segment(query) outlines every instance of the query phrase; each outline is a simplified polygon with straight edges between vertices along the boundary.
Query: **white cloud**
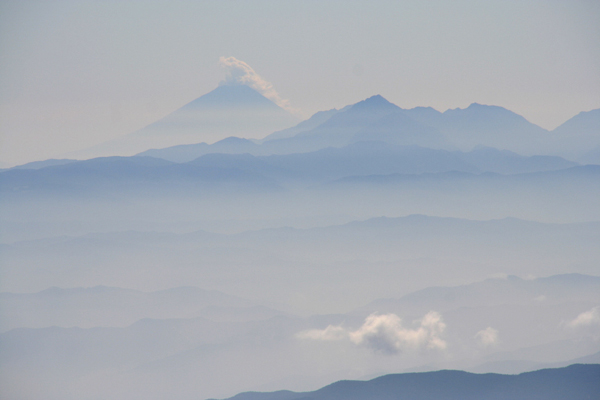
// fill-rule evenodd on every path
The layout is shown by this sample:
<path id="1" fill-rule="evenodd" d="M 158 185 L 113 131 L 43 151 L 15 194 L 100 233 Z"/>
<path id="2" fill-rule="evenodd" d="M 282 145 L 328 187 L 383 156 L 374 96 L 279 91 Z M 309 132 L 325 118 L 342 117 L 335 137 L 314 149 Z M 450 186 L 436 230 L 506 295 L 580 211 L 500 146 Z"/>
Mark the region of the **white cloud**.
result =
<path id="1" fill-rule="evenodd" d="M 439 313 L 431 311 L 420 320 L 420 326 L 415 329 L 403 328 L 401 319 L 396 314 L 387 314 L 381 315 L 373 314 L 368 317 L 360 328 L 355 331 L 350 331 L 340 326 L 329 325 L 325 330 L 313 330 L 301 332 L 296 336 L 301 339 L 324 340 L 347 340 L 356 345 L 366 347 L 376 351 L 388 354 L 394 354 L 408 350 L 420 350 L 424 349 L 441 350 L 446 348 L 447 344 L 441 337 L 446 327 Z"/>
<path id="2" fill-rule="evenodd" d="M 580 314 L 573 320 L 567 323 L 567 326 L 571 328 L 585 327 L 595 325 L 600 325 L 600 306 L 591 309 Z"/>
<path id="3" fill-rule="evenodd" d="M 487 347 L 493 346 L 498 344 L 498 330 L 491 327 L 487 327 L 487 328 L 478 332 L 475 337 L 479 342 L 480 346 Z"/>
<path id="4" fill-rule="evenodd" d="M 246 85 L 254 89 L 279 106 L 291 112 L 295 113 L 299 112 L 290 106 L 289 101 L 281 98 L 271 83 L 265 80 L 259 75 L 246 63 L 233 57 L 220 57 L 219 64 L 226 72 L 225 80 L 220 83 L 220 85 Z"/>

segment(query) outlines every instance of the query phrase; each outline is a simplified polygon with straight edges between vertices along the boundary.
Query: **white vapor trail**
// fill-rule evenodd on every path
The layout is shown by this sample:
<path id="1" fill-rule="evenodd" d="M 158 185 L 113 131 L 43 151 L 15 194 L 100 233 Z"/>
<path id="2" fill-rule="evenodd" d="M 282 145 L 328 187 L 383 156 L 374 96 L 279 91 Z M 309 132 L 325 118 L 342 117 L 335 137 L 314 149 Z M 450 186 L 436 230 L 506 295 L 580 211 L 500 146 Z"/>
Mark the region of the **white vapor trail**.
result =
<path id="1" fill-rule="evenodd" d="M 282 99 L 271 83 L 265 80 L 259 75 L 254 70 L 251 66 L 244 62 L 233 57 L 220 57 L 219 64 L 226 72 L 225 80 L 220 83 L 220 85 L 246 85 L 254 89 L 273 102 L 282 108 L 290 112 L 298 114 L 298 110 L 294 109 L 290 106 L 289 100 Z"/>

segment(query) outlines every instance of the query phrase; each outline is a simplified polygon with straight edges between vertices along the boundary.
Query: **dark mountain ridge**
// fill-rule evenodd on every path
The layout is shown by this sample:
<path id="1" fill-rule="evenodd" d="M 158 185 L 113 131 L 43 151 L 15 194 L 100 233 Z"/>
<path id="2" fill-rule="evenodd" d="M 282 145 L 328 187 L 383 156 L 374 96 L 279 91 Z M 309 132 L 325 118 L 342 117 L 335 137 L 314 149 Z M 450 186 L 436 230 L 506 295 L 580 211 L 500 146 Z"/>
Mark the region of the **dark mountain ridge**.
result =
<path id="1" fill-rule="evenodd" d="M 339 381 L 313 392 L 298 393 L 287 391 L 268 393 L 243 393 L 233 397 L 228 400 L 390 400 L 394 399 L 413 400 L 496 400 L 504 399 L 521 400 L 575 400 L 594 399 L 600 392 L 600 364 L 575 364 L 564 368 L 546 369 L 514 375 L 486 374 L 475 374 L 462 371 L 448 370 L 432 372 L 397 374 L 387 375 L 368 381 Z"/>

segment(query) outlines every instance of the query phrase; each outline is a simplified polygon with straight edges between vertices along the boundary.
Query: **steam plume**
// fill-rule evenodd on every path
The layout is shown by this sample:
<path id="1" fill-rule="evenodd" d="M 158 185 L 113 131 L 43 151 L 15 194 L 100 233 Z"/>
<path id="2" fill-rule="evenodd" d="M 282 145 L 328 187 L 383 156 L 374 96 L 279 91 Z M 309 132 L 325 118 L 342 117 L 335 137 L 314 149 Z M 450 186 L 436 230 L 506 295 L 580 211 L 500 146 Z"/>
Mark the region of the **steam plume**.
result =
<path id="1" fill-rule="evenodd" d="M 246 63 L 233 57 L 220 57 L 219 64 L 226 72 L 225 80 L 219 83 L 222 85 L 247 85 L 260 93 L 264 96 L 269 99 L 282 108 L 293 113 L 299 112 L 291 107 L 288 100 L 282 99 L 271 83 L 265 80 L 255 72 L 253 68 Z"/>

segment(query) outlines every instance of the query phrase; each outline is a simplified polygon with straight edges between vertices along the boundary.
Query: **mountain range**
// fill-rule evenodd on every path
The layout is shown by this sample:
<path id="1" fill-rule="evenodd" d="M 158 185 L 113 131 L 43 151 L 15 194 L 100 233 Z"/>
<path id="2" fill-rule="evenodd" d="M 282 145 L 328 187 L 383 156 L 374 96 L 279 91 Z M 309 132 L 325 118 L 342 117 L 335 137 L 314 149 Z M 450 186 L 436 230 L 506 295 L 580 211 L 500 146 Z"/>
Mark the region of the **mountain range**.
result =
<path id="1" fill-rule="evenodd" d="M 379 141 L 354 143 L 340 148 L 332 147 L 311 152 L 281 155 L 257 156 L 242 154 L 209 153 L 185 163 L 177 163 L 160 158 L 144 156 L 99 158 L 81 161 L 63 160 L 30 166 L 18 167 L 0 172 L 0 189 L 6 193 L 49 192 L 61 193 L 106 190 L 108 185 L 114 189 L 126 186 L 129 191 L 136 188 L 142 191 L 160 184 L 173 190 L 177 187 L 191 187 L 201 183 L 206 191 L 216 184 L 235 184 L 240 187 L 275 188 L 299 181 L 312 182 L 321 182 L 355 176 L 437 173 L 455 171 L 477 174 L 485 172 L 512 174 L 559 170 L 575 167 L 577 164 L 555 156 L 523 156 L 507 151 L 500 151 L 490 148 L 478 148 L 466 153 L 458 151 L 438 150 L 423 147 L 394 145 Z"/>
<path id="2" fill-rule="evenodd" d="M 99 155 L 129 155 L 136 154 L 163 158 L 176 162 L 187 162 L 207 153 L 248 154 L 259 155 L 284 154 L 315 151 L 328 147 L 341 147 L 363 141 L 380 141 L 394 145 L 413 145 L 435 149 L 470 151 L 478 146 L 507 150 L 525 155 L 558 155 L 571 160 L 587 163 L 598 163 L 597 150 L 600 145 L 600 113 L 596 110 L 580 113 L 550 132 L 532 123 L 521 116 L 505 108 L 474 103 L 464 109 L 457 108 L 440 112 L 430 107 L 418 107 L 411 109 L 402 109 L 378 95 L 343 108 L 318 112 L 308 119 L 298 123 L 298 118 L 283 109 L 250 87 L 243 85 L 221 85 L 211 92 L 202 96 L 155 122 L 133 133 L 75 154 L 79 158 L 88 158 Z"/>
<path id="3" fill-rule="evenodd" d="M 238 153 L 248 153 L 256 155 L 283 154 L 314 151 L 328 147 L 341 147 L 362 141 L 380 141 L 394 145 L 414 145 L 436 149 L 469 151 L 478 146 L 508 150 L 527 155 L 562 155 L 572 159 L 593 160 L 590 150 L 600 145 L 600 114 L 595 110 L 577 115 L 553 131 L 549 131 L 529 122 L 521 116 L 501 107 L 483 105 L 475 103 L 464 109 L 451 109 L 442 113 L 429 107 L 419 107 L 411 109 L 403 109 L 389 102 L 379 94 L 339 110 L 335 109 L 316 113 L 310 118 L 291 128 L 276 132 L 258 141 L 241 141 L 229 140 L 209 145 L 205 143 L 171 148 L 149 150 L 141 154 L 169 159 L 178 162 L 188 161 L 209 152 Z"/>
<path id="4" fill-rule="evenodd" d="M 576 364 L 563 368 L 542 370 L 514 375 L 484 374 L 480 375 L 459 371 L 446 370 L 433 372 L 387 375 L 368 381 L 340 381 L 313 392 L 296 393 L 287 391 L 268 393 L 242 393 L 227 400 L 390 400 L 395 399 L 418 400 L 497 400 L 501 399 L 524 400 L 538 399 L 551 400 L 585 400 L 594 398 L 600 391 L 600 365 L 594 364 L 588 365 Z"/>

